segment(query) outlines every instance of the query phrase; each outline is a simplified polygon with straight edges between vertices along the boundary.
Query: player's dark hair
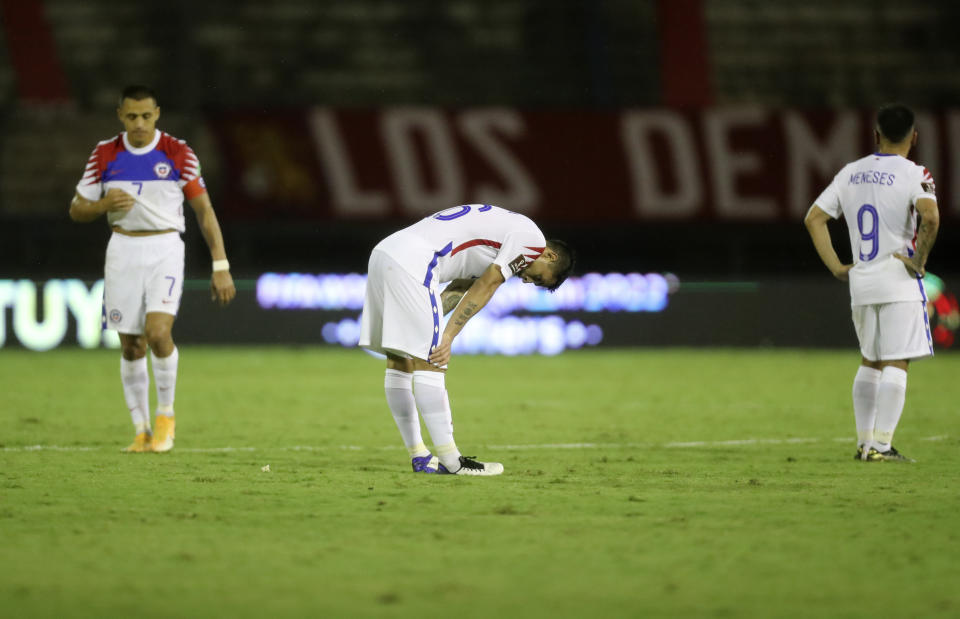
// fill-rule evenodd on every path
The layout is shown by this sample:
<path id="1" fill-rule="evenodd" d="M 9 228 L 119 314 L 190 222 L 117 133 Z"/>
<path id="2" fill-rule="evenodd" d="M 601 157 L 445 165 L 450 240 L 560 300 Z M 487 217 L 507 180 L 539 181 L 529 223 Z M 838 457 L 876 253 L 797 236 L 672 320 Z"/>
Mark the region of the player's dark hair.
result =
<path id="1" fill-rule="evenodd" d="M 877 127 L 882 136 L 891 143 L 896 144 L 907 138 L 912 132 L 915 120 L 914 112 L 903 104 L 891 103 L 883 106 L 877 112 Z"/>
<path id="2" fill-rule="evenodd" d="M 159 101 L 155 92 L 148 86 L 135 84 L 126 86 L 122 91 L 119 100 L 119 106 L 122 106 L 123 100 L 128 98 L 137 101 L 143 100 L 151 97 L 156 105 L 159 106 Z"/>
<path id="3" fill-rule="evenodd" d="M 553 265 L 553 269 L 556 279 L 553 285 L 546 289 L 554 292 L 567 278 L 572 272 L 574 268 L 576 260 L 576 256 L 574 251 L 566 242 L 556 239 L 549 239 L 547 242 L 547 247 L 556 253 L 558 257 L 557 261 Z"/>

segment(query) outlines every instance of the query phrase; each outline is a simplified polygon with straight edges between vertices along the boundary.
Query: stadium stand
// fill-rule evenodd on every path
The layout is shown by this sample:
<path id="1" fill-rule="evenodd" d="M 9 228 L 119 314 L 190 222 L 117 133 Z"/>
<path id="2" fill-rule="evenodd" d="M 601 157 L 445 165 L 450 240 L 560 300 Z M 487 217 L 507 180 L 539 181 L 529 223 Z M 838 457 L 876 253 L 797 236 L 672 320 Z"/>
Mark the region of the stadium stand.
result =
<path id="1" fill-rule="evenodd" d="M 861 0 L 810 0 L 800 3 L 767 2 L 752 0 L 723 0 L 704 3 L 714 81 L 718 101 L 727 103 L 748 101 L 775 106 L 873 106 L 878 101 L 906 98 L 932 106 L 954 103 L 960 93 L 960 74 L 955 69 L 960 51 L 951 25 L 960 17 L 960 7 L 954 2 L 937 0 L 912 3 L 884 0 L 866 2 Z"/>
<path id="2" fill-rule="evenodd" d="M 448 107 L 503 105 L 523 109 L 618 109 L 662 106 L 656 1 L 463 0 L 438 6 L 429 0 L 357 0 L 329 3 L 306 0 L 174 2 L 156 5 L 95 0 L 44 0 L 45 14 L 70 92 L 69 104 L 33 105 L 17 100 L 16 74 L 8 59 L 6 33 L 0 28 L 0 235 L 0 259 L 29 273 L 40 265 L 73 265 L 71 248 L 95 233 L 71 227 L 64 214 L 84 157 L 95 142 L 119 130 L 111 114 L 119 84 L 146 81 L 163 94 L 163 129 L 191 140 L 215 189 L 222 163 L 203 116 L 212 110 L 301 108 L 316 105 L 357 108 L 419 104 Z M 933 0 L 905 4 L 891 0 L 808 0 L 801 5 L 747 0 L 713 0 L 702 5 L 714 103 L 756 103 L 771 107 L 873 107 L 880 99 L 899 98 L 930 107 L 951 105 L 960 98 L 960 41 L 952 31 L 960 12 L 956 2 Z M 771 238 L 760 242 L 749 226 L 732 225 L 715 268 L 736 272 L 750 268 L 756 254 L 784 245 Z M 307 228 L 293 226 L 301 241 L 261 246 L 262 250 L 282 252 L 285 246 L 310 247 Z M 653 256 L 662 231 L 619 229 L 625 240 L 643 233 Z M 709 241 L 713 231 L 678 224 L 687 235 Z M 244 246 L 247 232 L 239 225 L 230 228 Z M 606 232 L 583 232 L 592 244 Z"/>
<path id="3" fill-rule="evenodd" d="M 504 0 L 496 2 L 467 1 L 440 5 L 424 0 L 393 2 L 362 0 L 346 3 L 321 3 L 298 0 L 179 3 L 190 10 L 161 10 L 134 3 L 119 6 L 105 0 L 77 3 L 66 0 L 46 0 L 46 7 L 75 95 L 83 109 L 111 103 L 118 77 L 151 76 L 160 91 L 172 93 L 168 102 L 184 108 L 206 105 L 302 105 L 320 102 L 344 106 L 428 102 L 440 105 L 516 104 L 521 105 L 649 104 L 656 102 L 654 49 L 655 27 L 653 4 L 619 1 L 607 3 Z M 599 90 L 592 88 L 598 79 L 609 83 Z M 599 91 L 609 101 L 593 100 Z"/>

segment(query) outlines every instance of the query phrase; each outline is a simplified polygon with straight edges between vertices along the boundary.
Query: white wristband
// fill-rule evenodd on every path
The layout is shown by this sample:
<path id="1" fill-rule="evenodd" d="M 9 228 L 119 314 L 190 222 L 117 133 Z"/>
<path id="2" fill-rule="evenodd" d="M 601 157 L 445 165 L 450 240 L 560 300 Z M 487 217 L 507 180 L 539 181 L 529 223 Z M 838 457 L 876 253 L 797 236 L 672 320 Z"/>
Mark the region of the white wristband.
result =
<path id="1" fill-rule="evenodd" d="M 229 263 L 227 259 L 222 259 L 220 260 L 214 260 L 212 263 L 212 269 L 214 272 L 221 271 L 228 271 L 230 267 L 229 268 Z"/>

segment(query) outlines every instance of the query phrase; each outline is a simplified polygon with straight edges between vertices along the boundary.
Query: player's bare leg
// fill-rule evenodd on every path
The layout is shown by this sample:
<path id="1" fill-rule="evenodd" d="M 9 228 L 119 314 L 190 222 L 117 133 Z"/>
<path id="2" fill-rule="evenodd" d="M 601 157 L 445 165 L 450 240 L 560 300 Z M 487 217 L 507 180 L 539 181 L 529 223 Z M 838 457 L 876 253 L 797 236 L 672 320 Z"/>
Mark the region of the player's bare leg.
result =
<path id="1" fill-rule="evenodd" d="M 146 314 L 145 335 L 146 342 L 151 350 L 151 359 L 157 395 L 157 409 L 152 447 L 154 451 L 163 452 L 171 450 L 174 444 L 175 431 L 174 403 L 179 353 L 172 339 L 172 328 L 176 316 L 161 312 L 150 312 Z"/>
<path id="2" fill-rule="evenodd" d="M 120 370 L 124 396 L 135 430 L 134 442 L 123 450 L 129 453 L 140 453 L 152 451 L 152 433 L 150 425 L 149 396 L 149 376 L 146 357 L 146 339 L 141 335 L 119 333 L 121 343 L 122 353 Z"/>

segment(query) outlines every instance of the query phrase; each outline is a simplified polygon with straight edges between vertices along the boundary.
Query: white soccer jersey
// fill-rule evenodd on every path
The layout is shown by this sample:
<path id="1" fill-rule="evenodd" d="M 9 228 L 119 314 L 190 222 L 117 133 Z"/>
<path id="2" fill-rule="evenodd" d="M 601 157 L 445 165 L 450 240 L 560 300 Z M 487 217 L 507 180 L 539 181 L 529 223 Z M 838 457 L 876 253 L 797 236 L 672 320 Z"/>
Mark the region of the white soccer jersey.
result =
<path id="1" fill-rule="evenodd" d="M 848 273 L 852 306 L 907 301 L 921 301 L 926 298 L 921 281 L 908 273 L 903 263 L 892 256 L 896 253 L 911 257 L 915 249 L 916 231 L 916 201 L 922 198 L 935 199 L 933 178 L 927 169 L 899 155 L 875 153 L 846 165 L 814 203 L 833 218 L 843 215 L 848 225 L 854 266 Z"/>
<path id="2" fill-rule="evenodd" d="M 96 202 L 111 188 L 117 187 L 132 195 L 137 201 L 128 212 L 107 212 L 108 225 L 119 226 L 128 231 L 147 231 L 172 229 L 185 232 L 183 208 L 184 197 L 191 199 L 207 191 L 200 173 L 199 162 L 191 148 L 182 140 L 157 130 L 150 144 L 136 149 L 129 143 L 125 132 L 111 139 L 99 143 L 89 158 L 84 174 L 76 189 L 80 196 Z"/>
<path id="3" fill-rule="evenodd" d="M 499 267 L 505 280 L 518 273 L 542 254 L 546 245 L 544 235 L 530 219 L 523 215 L 493 205 L 472 204 L 458 206 L 439 212 L 393 234 L 379 243 L 375 249 L 386 252 L 408 272 L 430 288 L 455 279 L 478 277 L 492 263 Z"/>

